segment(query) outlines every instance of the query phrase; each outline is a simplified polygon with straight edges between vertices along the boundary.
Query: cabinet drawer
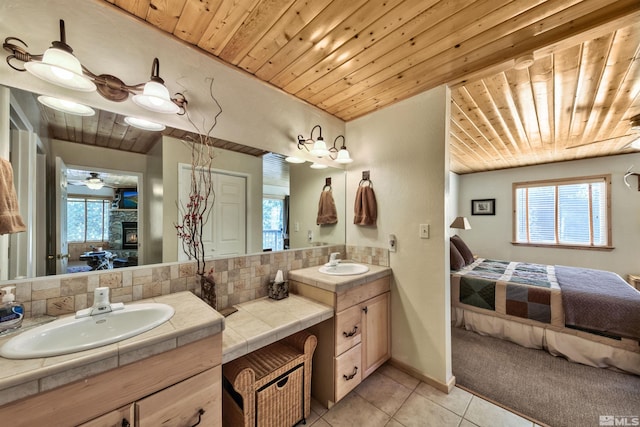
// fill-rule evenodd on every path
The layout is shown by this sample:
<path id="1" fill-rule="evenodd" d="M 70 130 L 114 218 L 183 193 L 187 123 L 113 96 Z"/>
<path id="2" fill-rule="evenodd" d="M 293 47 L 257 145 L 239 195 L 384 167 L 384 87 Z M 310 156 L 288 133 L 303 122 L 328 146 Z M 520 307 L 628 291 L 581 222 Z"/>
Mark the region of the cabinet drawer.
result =
<path id="1" fill-rule="evenodd" d="M 133 408 L 135 405 L 131 404 L 124 407 L 101 416 L 85 423 L 79 425 L 78 427 L 115 427 L 132 426 L 133 414 L 134 412 Z"/>
<path id="2" fill-rule="evenodd" d="M 337 402 L 361 382 L 362 363 L 361 345 L 360 343 L 335 359 L 335 401 Z"/>
<path id="3" fill-rule="evenodd" d="M 390 290 L 390 277 L 386 276 L 369 283 L 364 284 L 336 294 L 336 304 L 335 309 L 337 313 L 347 308 L 351 307 L 371 298 L 381 294 Z"/>
<path id="4" fill-rule="evenodd" d="M 362 318 L 361 310 L 359 306 L 354 306 L 336 314 L 335 331 L 335 344 L 336 350 L 335 355 L 338 356 L 347 350 L 361 342 Z"/>
<path id="5" fill-rule="evenodd" d="M 192 377 L 136 402 L 136 410 L 137 426 L 143 427 L 172 426 L 183 426 L 195 424 L 198 420 L 200 409 L 204 410 L 200 425 L 213 426 L 219 427 L 221 422 L 221 366 L 217 366 Z"/>

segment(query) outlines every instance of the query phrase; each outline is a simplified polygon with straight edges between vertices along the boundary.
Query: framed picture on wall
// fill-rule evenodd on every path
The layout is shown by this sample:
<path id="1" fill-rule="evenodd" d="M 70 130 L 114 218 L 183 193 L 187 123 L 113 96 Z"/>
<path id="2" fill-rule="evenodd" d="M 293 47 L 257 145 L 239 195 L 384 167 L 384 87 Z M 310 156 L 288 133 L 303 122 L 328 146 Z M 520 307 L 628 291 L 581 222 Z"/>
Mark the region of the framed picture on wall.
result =
<path id="1" fill-rule="evenodd" d="M 477 199 L 471 201 L 471 209 L 472 215 L 495 215 L 495 199 Z"/>

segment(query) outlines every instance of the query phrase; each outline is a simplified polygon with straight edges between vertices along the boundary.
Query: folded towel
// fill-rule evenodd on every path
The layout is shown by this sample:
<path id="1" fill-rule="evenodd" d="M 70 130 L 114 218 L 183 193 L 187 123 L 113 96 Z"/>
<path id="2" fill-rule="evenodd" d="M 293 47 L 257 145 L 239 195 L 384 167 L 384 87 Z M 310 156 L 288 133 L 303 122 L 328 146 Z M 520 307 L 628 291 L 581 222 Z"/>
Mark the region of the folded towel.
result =
<path id="1" fill-rule="evenodd" d="M 0 159 L 0 235 L 25 231 L 26 227 L 19 213 L 17 197 L 13 181 L 13 170 L 10 162 L 4 159 Z"/>
<path id="2" fill-rule="evenodd" d="M 334 224 L 338 222 L 337 216 L 337 212 L 334 200 L 332 194 L 331 189 L 326 191 L 322 191 L 319 202 L 318 208 L 317 221 L 317 225 L 325 225 Z"/>
<path id="3" fill-rule="evenodd" d="M 355 199 L 355 204 L 354 209 L 355 213 L 354 218 L 354 224 L 361 225 L 375 226 L 377 218 L 377 205 L 374 190 L 369 184 L 365 186 L 359 186 L 357 192 Z"/>

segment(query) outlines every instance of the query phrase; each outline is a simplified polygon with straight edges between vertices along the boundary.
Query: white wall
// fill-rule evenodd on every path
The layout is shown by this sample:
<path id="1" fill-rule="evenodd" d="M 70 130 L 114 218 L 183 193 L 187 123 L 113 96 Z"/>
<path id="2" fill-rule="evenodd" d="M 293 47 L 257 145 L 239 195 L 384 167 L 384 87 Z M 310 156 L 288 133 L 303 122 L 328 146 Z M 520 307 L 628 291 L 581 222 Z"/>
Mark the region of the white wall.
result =
<path id="1" fill-rule="evenodd" d="M 639 266 L 637 245 L 640 234 L 640 194 L 636 177 L 629 178 L 632 189 L 627 188 L 623 181 L 623 175 L 631 165 L 636 165 L 635 171 L 640 172 L 640 153 L 629 154 L 596 159 L 590 159 L 480 173 L 460 175 L 460 192 L 458 202 L 458 209 L 461 215 L 468 216 L 472 229 L 458 232 L 474 253 L 482 257 L 488 258 L 585 267 L 613 271 L 623 276 L 630 273 L 638 273 Z M 511 245 L 512 235 L 512 182 L 595 175 L 612 174 L 611 206 L 614 250 L 606 251 L 527 247 Z M 471 200 L 496 198 L 496 216 L 471 216 Z"/>
<path id="2" fill-rule="evenodd" d="M 451 381 L 450 313 L 448 263 L 448 224 L 447 201 L 449 180 L 447 134 L 448 136 L 450 95 L 446 87 L 437 88 L 351 122 L 347 123 L 347 142 L 355 162 L 349 166 L 347 177 L 347 213 L 352 215 L 356 190 L 364 170 L 369 170 L 378 205 L 377 227 L 356 227 L 351 219 L 347 228 L 347 244 L 387 248 L 388 235 L 392 233 L 397 236 L 397 253 L 390 253 L 390 263 L 393 271 L 391 319 L 392 358 L 442 385 Z M 430 239 L 419 239 L 418 232 L 420 223 L 430 224 Z"/>

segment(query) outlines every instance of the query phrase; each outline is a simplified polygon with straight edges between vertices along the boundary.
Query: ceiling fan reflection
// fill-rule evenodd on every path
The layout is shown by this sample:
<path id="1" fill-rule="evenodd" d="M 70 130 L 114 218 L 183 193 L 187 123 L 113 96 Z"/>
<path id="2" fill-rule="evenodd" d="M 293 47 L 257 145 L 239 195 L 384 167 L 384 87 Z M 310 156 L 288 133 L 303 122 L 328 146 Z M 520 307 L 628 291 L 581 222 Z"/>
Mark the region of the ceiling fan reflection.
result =
<path id="1" fill-rule="evenodd" d="M 104 182 L 104 180 L 100 177 L 98 173 L 94 172 L 90 172 L 88 177 L 86 179 L 77 181 L 72 180 L 68 181 L 69 184 L 74 185 L 81 185 L 93 190 L 98 190 L 104 187 L 117 188 Z"/>

